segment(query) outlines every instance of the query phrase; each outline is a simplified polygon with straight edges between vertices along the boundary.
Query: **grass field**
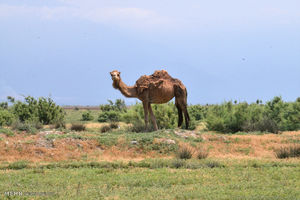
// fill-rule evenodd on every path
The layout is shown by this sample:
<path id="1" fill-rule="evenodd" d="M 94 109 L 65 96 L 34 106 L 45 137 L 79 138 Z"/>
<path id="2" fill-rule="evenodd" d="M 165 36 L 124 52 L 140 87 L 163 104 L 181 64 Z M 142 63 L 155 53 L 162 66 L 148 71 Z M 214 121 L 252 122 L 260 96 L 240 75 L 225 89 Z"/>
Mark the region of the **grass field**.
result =
<path id="1" fill-rule="evenodd" d="M 128 132 L 127 124 L 120 124 L 120 127 L 109 132 L 101 133 L 100 129 L 103 125 L 95 121 L 85 123 L 87 130 L 79 132 L 71 131 L 68 124 L 66 129 L 53 129 L 45 127 L 34 134 L 30 134 L 23 132 L 12 132 L 6 129 L 0 129 L 0 199 L 142 199 L 293 199 L 300 199 L 300 158 L 277 159 L 275 152 L 278 148 L 296 146 L 300 144 L 300 131 L 285 132 L 278 134 L 254 133 L 222 134 L 204 131 L 201 127 L 193 131 L 189 131 L 178 129 L 160 130 L 155 132 L 137 133 Z M 80 122 L 82 110 L 67 110 L 67 123 Z M 183 148 L 188 148 L 192 154 L 192 158 L 186 160 L 177 158 L 178 151 Z M 207 159 L 197 159 L 197 153 L 204 151 L 208 153 Z M 93 115 L 97 116 L 97 110 L 93 110 Z"/>
<path id="2" fill-rule="evenodd" d="M 206 161 L 206 165 L 201 165 L 200 161 L 194 161 L 194 167 L 199 165 L 201 168 L 191 169 L 180 168 L 176 169 L 153 164 L 154 168 L 132 166 L 127 164 L 112 166 L 87 167 L 73 164 L 65 167 L 41 168 L 13 170 L 2 170 L 0 178 L 0 189 L 3 198 L 5 191 L 20 191 L 25 194 L 21 196 L 16 195 L 17 199 L 23 199 L 27 192 L 47 192 L 38 195 L 38 199 L 281 199 L 289 199 L 294 200 L 300 198 L 300 181 L 299 177 L 300 169 L 299 163 L 295 162 L 284 162 L 248 161 L 226 160 L 224 165 L 220 165 L 213 167 L 207 164 L 213 161 Z M 155 162 L 160 162 L 159 161 L 148 161 L 148 163 Z M 32 197 L 27 196 L 28 200 Z"/>

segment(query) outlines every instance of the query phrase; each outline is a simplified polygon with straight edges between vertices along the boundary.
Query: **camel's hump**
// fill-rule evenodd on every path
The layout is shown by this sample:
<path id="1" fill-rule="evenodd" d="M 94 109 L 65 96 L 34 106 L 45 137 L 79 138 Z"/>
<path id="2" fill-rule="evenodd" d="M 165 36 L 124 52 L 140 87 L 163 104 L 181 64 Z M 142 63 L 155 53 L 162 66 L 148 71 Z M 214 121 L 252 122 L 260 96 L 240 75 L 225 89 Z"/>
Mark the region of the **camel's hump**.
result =
<path id="1" fill-rule="evenodd" d="M 150 76 L 152 76 L 156 78 L 168 79 L 172 79 L 172 78 L 168 73 L 166 70 L 157 70 Z"/>
<path id="2" fill-rule="evenodd" d="M 166 70 L 157 70 L 151 75 L 144 75 L 139 78 L 136 82 L 137 85 L 140 86 L 145 86 L 151 83 L 156 82 L 160 80 L 174 80 L 168 73 Z"/>
<path id="3" fill-rule="evenodd" d="M 138 90 L 139 93 L 143 92 L 146 88 L 155 87 L 159 87 L 164 81 L 168 81 L 175 82 L 178 80 L 173 78 L 168 74 L 169 73 L 165 70 L 157 70 L 151 75 L 144 75 L 139 78 L 136 82 L 136 86 Z"/>

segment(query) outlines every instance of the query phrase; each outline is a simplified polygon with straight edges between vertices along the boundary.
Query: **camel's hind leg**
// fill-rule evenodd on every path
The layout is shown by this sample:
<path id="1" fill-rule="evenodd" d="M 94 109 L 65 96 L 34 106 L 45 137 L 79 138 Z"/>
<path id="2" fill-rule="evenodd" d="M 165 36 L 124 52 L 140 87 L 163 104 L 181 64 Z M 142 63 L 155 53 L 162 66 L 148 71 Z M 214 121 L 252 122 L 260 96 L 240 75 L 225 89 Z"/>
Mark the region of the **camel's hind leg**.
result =
<path id="1" fill-rule="evenodd" d="M 175 104 L 178 111 L 178 127 L 180 127 L 181 126 L 183 121 L 183 117 L 182 110 L 178 102 L 177 98 L 175 98 Z"/>
<path id="2" fill-rule="evenodd" d="M 183 112 L 184 114 L 186 126 L 186 129 L 188 129 L 189 125 L 190 118 L 187 109 L 187 93 L 186 89 L 176 85 L 174 88 L 175 96 L 175 103 L 178 110 L 179 119 L 178 120 L 178 126 L 181 126 L 183 120 L 182 113 Z"/>
<path id="3" fill-rule="evenodd" d="M 158 130 L 158 128 L 157 124 L 156 119 L 152 110 L 151 104 L 149 102 L 148 106 L 148 110 L 149 108 L 150 115 L 154 128 L 154 130 Z"/>
<path id="4" fill-rule="evenodd" d="M 189 125 L 190 118 L 187 110 L 187 104 L 183 101 L 179 99 L 179 103 L 178 104 L 180 108 L 184 114 L 185 119 L 186 129 L 188 129 Z M 183 119 L 182 118 L 182 112 L 180 117 L 180 113 L 179 116 L 179 121 L 181 116 L 181 121 L 180 126 L 181 124 Z"/>

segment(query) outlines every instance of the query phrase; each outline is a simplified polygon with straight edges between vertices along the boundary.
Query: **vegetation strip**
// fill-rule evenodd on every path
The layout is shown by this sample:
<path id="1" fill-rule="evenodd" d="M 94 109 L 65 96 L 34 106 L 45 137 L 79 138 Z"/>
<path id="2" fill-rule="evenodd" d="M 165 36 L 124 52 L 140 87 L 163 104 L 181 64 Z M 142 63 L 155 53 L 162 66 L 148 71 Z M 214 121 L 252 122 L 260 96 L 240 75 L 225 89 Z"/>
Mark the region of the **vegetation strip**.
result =
<path id="1" fill-rule="evenodd" d="M 73 168 L 103 168 L 116 169 L 139 168 L 146 168 L 151 169 L 164 168 L 179 169 L 190 169 L 213 168 L 221 168 L 240 167 L 247 168 L 252 167 L 257 168 L 268 167 L 266 168 L 275 167 L 299 167 L 299 164 L 296 162 L 276 162 L 258 161 L 254 160 L 250 161 L 246 161 L 242 163 L 226 163 L 226 161 L 221 161 L 209 159 L 207 160 L 199 160 L 191 159 L 193 160 L 170 159 L 147 159 L 142 161 L 136 162 L 132 161 L 126 162 L 109 162 L 105 161 L 101 162 L 60 162 L 45 164 L 37 164 L 31 163 L 27 161 L 19 161 L 11 163 L 4 165 L 3 163 L 0 167 L 0 170 L 6 170 L 10 169 L 14 170 L 27 169 L 47 169 L 60 168 L 64 169 Z"/>

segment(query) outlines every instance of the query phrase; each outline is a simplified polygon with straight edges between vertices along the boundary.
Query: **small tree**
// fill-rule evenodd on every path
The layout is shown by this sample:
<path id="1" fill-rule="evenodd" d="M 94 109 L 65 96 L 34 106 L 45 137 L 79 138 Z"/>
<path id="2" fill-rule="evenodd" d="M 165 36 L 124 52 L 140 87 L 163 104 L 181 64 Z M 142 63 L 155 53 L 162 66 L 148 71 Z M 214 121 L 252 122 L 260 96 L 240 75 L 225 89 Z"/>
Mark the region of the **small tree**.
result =
<path id="1" fill-rule="evenodd" d="M 90 110 L 87 111 L 82 114 L 82 121 L 90 121 L 94 119 L 94 116 L 92 115 Z"/>
<path id="2" fill-rule="evenodd" d="M 31 96 L 27 96 L 26 98 L 25 96 L 25 102 L 18 101 L 14 102 L 13 106 L 12 107 L 12 111 L 21 122 L 32 121 L 37 121 L 43 124 L 60 123 L 64 122 L 65 113 L 63 109 L 59 106 L 55 104 L 53 100 L 49 97 L 47 98 L 41 97 L 37 100 Z"/>

